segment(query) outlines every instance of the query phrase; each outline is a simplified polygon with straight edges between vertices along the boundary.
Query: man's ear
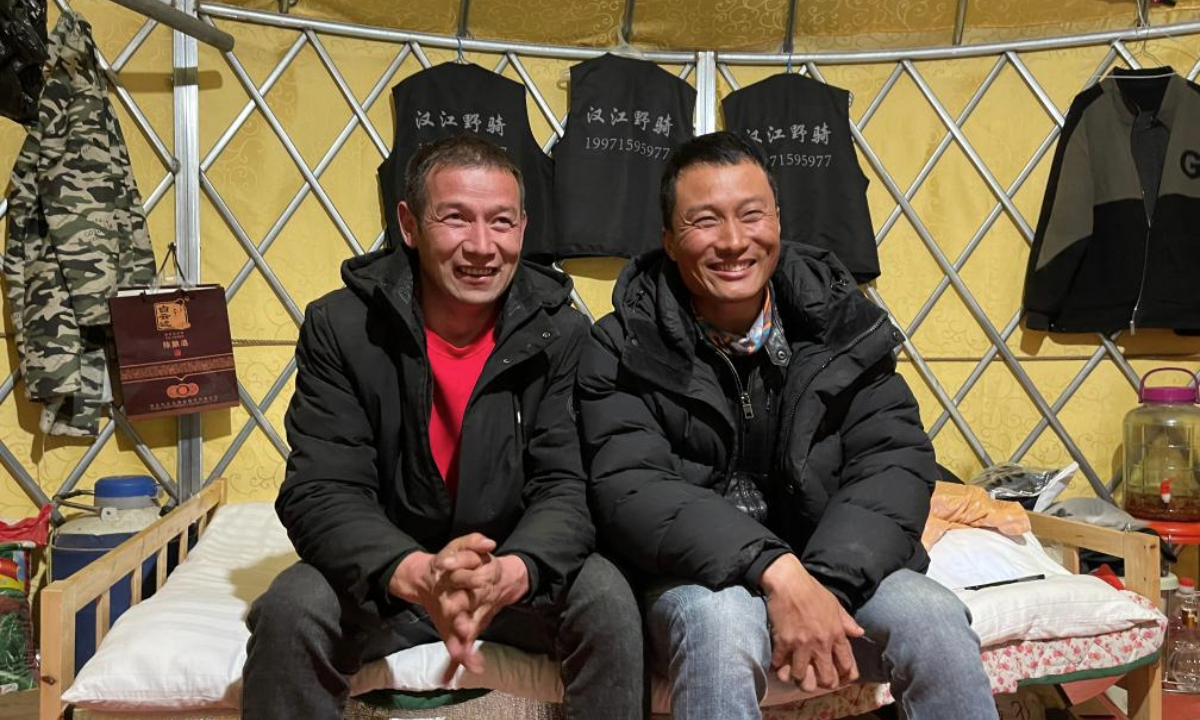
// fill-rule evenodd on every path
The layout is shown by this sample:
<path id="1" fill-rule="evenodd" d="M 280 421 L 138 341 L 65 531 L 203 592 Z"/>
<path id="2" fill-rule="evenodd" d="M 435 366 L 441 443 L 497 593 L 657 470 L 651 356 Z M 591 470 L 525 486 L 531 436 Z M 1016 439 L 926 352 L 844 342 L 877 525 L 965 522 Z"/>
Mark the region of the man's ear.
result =
<path id="1" fill-rule="evenodd" d="M 668 228 L 664 228 L 662 234 L 662 246 L 667 255 L 672 261 L 676 261 L 675 252 L 675 239 L 674 232 Z"/>
<path id="2" fill-rule="evenodd" d="M 411 249 L 415 249 L 415 238 L 419 221 L 412 209 L 406 201 L 400 201 L 397 206 L 397 213 L 403 241 L 405 245 Z"/>

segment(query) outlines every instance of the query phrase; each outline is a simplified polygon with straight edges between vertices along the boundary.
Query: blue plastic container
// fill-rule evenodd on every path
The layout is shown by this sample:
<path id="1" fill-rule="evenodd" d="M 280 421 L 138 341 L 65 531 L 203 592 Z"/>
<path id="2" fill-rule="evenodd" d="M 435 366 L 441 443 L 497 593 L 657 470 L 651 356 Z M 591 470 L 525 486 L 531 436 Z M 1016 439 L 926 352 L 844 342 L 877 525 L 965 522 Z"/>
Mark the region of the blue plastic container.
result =
<path id="1" fill-rule="evenodd" d="M 99 479 L 95 484 L 93 503 L 95 511 L 70 519 L 56 530 L 50 544 L 50 577 L 52 581 L 68 578 L 155 521 L 161 510 L 157 502 L 158 487 L 153 478 L 146 476 L 119 476 Z M 95 622 L 96 610 L 94 601 L 79 611 L 76 617 L 75 669 L 76 673 L 95 652 Z M 131 597 L 130 580 L 126 579 L 113 587 L 110 594 L 110 618 L 113 623 L 130 605 Z M 143 596 L 148 596 L 153 590 L 156 563 L 153 557 L 144 562 L 142 568 Z"/>

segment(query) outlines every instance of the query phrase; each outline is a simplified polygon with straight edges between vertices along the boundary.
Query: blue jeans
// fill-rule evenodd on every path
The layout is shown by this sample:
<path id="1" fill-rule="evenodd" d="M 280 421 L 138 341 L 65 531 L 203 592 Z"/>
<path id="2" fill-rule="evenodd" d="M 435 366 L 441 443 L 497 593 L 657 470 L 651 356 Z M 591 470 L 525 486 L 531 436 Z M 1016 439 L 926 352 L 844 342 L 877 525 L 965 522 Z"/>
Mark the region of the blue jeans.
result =
<path id="1" fill-rule="evenodd" d="M 987 720 L 999 717 L 981 661 L 978 637 L 970 627 L 967 609 L 951 591 L 918 573 L 902 569 L 885 578 L 874 595 L 854 616 L 867 635 L 851 642 L 863 681 L 891 682 L 891 690 L 907 720 Z M 762 716 L 759 707 L 770 671 L 771 645 L 765 600 L 739 585 L 716 591 L 694 584 L 667 584 L 652 589 L 647 596 L 646 618 L 653 668 L 669 679 L 673 720 L 759 720 Z"/>

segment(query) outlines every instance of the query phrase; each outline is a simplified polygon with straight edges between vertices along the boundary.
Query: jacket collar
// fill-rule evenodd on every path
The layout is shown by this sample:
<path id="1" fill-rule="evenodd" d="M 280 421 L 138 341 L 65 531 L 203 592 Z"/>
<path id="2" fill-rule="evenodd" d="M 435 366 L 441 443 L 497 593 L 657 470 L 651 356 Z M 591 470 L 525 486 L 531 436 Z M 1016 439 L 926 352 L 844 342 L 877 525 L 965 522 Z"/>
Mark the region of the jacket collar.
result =
<path id="1" fill-rule="evenodd" d="M 380 250 L 350 259 L 343 263 L 341 273 L 344 283 L 368 304 L 380 307 L 395 316 L 420 346 L 424 347 L 424 328 L 418 300 L 418 274 L 416 254 L 404 247 L 394 250 Z M 502 297 L 496 332 L 496 344 L 498 348 L 519 329 L 538 318 L 541 339 L 548 341 L 558 334 L 544 311 L 570 303 L 571 279 L 566 275 L 522 260 L 510 287 Z"/>
<path id="2" fill-rule="evenodd" d="M 620 362 L 627 370 L 674 391 L 686 393 L 691 385 L 700 334 L 691 314 L 690 297 L 674 262 L 660 249 L 645 254 L 630 262 L 621 274 L 613 295 L 614 313 L 625 329 L 626 341 Z M 859 294 L 848 271 L 826 250 L 788 242 L 781 249 L 779 265 L 771 278 L 782 323 L 793 354 L 803 346 L 814 346 L 806 349 L 837 351 L 853 343 L 854 339 L 874 326 L 885 312 Z"/>
<path id="3" fill-rule="evenodd" d="M 1121 88 L 1123 79 L 1127 82 L 1144 82 L 1138 78 L 1146 78 L 1175 72 L 1169 65 L 1164 67 L 1135 69 L 1115 68 L 1109 77 L 1104 79 L 1101 83 L 1112 104 L 1119 119 L 1125 126 L 1132 126 L 1137 116 L 1136 110 L 1130 106 Z M 1186 90 L 1187 81 L 1177 73 L 1166 79 L 1163 97 L 1155 118 L 1171 129 L 1181 101 L 1181 96 Z"/>

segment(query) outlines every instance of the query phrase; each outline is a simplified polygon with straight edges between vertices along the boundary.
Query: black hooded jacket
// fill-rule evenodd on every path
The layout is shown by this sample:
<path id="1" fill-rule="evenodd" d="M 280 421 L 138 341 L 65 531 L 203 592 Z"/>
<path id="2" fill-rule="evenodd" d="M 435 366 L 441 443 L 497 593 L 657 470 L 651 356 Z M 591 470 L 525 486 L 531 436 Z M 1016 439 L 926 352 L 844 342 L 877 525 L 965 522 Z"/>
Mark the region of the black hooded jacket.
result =
<path id="1" fill-rule="evenodd" d="M 772 284 L 788 347 L 770 350 L 780 357 L 756 361 L 783 367 L 775 400 L 764 408 L 774 421 L 761 487 L 769 512 L 765 523 L 758 522 L 724 497 L 730 469 L 746 463 L 739 456 L 744 422 L 731 366 L 701 337 L 676 265 L 660 250 L 642 256 L 625 268 L 613 295 L 615 312 L 598 322 L 581 359 L 577 387 L 585 462 L 589 472 L 589 498 L 600 540 L 607 550 L 653 576 L 685 579 L 716 588 L 742 582 L 754 587 L 769 562 L 788 550 L 850 610 L 862 606 L 885 576 L 902 567 L 923 572 L 929 561 L 920 542 L 936 472 L 933 449 L 921 425 L 916 402 L 902 377 L 896 373 L 892 350 L 902 337 L 883 311 L 858 292 L 848 271 L 827 250 L 785 243 Z"/>
<path id="2" fill-rule="evenodd" d="M 469 401 L 463 420 L 458 493 L 453 506 L 429 447 L 428 428 L 432 396 L 422 320 L 416 298 L 416 260 L 405 250 L 378 252 L 346 261 L 341 269 L 346 288 L 332 292 L 308 306 L 298 345 L 296 389 L 285 418 L 291 452 L 276 508 L 301 559 L 320 570 L 353 608 L 384 617 L 405 606 L 386 593 L 388 581 L 402 558 L 416 549 L 435 553 L 450 540 L 477 530 L 498 542 L 497 554 L 519 554 L 530 569 L 530 598 L 536 601 L 555 596 L 593 547 L 594 533 L 586 505 L 585 486 L 571 402 L 577 360 L 588 331 L 587 320 L 570 306 L 570 278 L 523 262 L 503 302 L 496 328 L 496 342 Z"/>

